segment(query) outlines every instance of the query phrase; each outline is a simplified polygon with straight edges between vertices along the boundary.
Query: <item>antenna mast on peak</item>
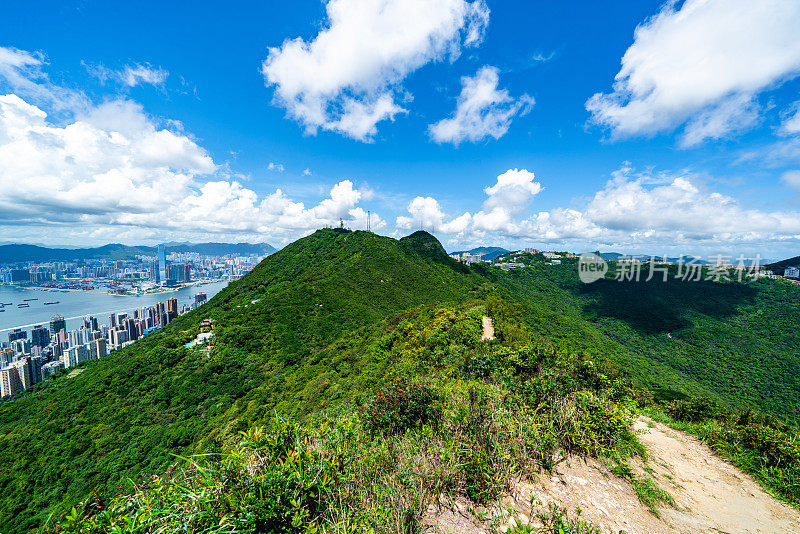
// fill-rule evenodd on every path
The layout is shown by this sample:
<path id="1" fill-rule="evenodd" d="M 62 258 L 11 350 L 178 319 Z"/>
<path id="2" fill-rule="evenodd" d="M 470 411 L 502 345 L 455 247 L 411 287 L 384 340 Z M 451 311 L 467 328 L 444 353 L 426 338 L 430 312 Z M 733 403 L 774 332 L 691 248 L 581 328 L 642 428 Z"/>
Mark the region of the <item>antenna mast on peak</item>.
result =
<path id="1" fill-rule="evenodd" d="M 371 227 L 370 223 L 371 215 L 371 211 L 368 211 L 367 214 L 367 229 L 366 227 L 367 232 L 371 232 Z"/>

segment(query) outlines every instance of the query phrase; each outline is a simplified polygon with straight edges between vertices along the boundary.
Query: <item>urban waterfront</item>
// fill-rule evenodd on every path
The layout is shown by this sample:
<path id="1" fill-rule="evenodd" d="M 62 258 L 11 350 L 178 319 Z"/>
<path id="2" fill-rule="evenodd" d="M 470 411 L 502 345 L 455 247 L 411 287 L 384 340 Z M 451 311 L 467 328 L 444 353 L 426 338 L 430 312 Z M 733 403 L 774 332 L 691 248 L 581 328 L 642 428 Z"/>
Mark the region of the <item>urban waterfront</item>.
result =
<path id="1" fill-rule="evenodd" d="M 199 292 L 206 293 L 209 300 L 227 285 L 229 281 L 221 281 L 200 285 L 183 287 L 174 291 L 136 296 L 120 296 L 108 294 L 107 289 L 102 287 L 93 290 L 47 291 L 28 289 L 5 285 L 0 285 L 0 303 L 7 304 L 0 313 L 0 335 L 15 328 L 30 329 L 33 325 L 49 323 L 51 316 L 60 315 L 66 319 L 67 329 L 74 329 L 83 324 L 83 317 L 89 315 L 95 316 L 101 321 L 107 322 L 108 316 L 113 313 L 131 313 L 136 309 L 147 306 L 153 306 L 170 298 L 177 298 L 179 307 L 194 302 L 194 295 Z M 16 305 L 24 303 L 31 306 L 20 308 Z M 58 301 L 58 304 L 45 305 L 44 303 Z M 24 299 L 39 299 L 25 302 Z"/>

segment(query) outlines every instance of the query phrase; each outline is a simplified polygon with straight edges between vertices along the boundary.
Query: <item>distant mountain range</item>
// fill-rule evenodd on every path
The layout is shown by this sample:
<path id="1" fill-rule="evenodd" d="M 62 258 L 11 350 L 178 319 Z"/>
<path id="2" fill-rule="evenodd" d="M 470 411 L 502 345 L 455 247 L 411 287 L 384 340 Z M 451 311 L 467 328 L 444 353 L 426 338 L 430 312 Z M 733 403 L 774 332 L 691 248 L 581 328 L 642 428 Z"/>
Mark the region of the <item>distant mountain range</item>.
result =
<path id="1" fill-rule="evenodd" d="M 138 255 L 156 256 L 158 247 L 144 246 L 131 246 L 120 244 L 109 244 L 98 247 L 69 249 L 70 248 L 51 248 L 26 244 L 9 244 L 0 246 L 0 263 L 63 261 L 69 261 L 95 259 L 101 260 L 117 260 L 132 259 Z M 182 253 L 193 252 L 205 255 L 226 255 L 230 254 L 239 255 L 269 255 L 277 250 L 271 245 L 266 243 L 238 243 L 234 244 L 222 243 L 174 243 L 166 243 L 167 254 L 174 252 Z"/>
<path id="2" fill-rule="evenodd" d="M 476 254 L 481 254 L 483 259 L 484 260 L 489 261 L 510 251 L 500 247 L 477 247 L 472 249 L 464 251 L 457 251 L 449 253 L 451 254 L 461 254 L 465 253 Z"/>

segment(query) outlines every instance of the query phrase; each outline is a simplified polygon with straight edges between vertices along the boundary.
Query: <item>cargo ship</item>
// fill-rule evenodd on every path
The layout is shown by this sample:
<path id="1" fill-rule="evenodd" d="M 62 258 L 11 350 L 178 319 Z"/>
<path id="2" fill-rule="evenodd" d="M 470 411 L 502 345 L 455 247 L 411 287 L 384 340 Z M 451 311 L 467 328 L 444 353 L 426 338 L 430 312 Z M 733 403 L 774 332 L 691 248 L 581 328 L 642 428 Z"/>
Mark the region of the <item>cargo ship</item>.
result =
<path id="1" fill-rule="evenodd" d="M 45 302 L 44 305 L 48 305 L 59 304 L 60 301 L 55 301 L 51 302 Z"/>

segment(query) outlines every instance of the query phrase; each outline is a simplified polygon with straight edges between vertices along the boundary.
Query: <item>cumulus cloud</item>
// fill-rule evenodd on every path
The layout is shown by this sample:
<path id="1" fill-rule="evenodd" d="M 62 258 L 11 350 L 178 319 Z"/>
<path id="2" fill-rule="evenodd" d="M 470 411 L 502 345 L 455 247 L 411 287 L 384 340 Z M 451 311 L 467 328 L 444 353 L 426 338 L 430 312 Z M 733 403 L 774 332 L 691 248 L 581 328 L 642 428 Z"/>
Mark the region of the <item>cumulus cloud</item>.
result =
<path id="1" fill-rule="evenodd" d="M 124 98 L 93 105 L 82 95 L 73 95 L 67 90 L 50 86 L 44 74 L 31 81 L 25 69 L 42 65 L 36 57 L 16 50 L 13 56 L 4 55 L 5 71 L 0 70 L 0 78 L 8 85 L 25 88 L 29 82 L 38 85 L 27 93 L 39 95 L 40 101 L 53 103 L 66 93 L 67 99 L 49 107 L 66 110 L 65 115 L 54 122 L 43 108 L 14 93 L 0 95 L 0 229 L 23 241 L 28 235 L 40 241 L 44 231 L 49 239 L 80 243 L 113 240 L 147 241 L 169 236 L 208 239 L 210 233 L 219 239 L 270 239 L 280 243 L 322 226 L 338 224 L 340 219 L 357 228 L 366 226 L 367 213 L 357 205 L 362 194 L 349 179 L 332 186 L 329 196 L 311 207 L 288 197 L 281 189 L 262 196 L 244 185 L 223 165 L 217 165 L 207 151 L 174 121 L 155 119 L 146 115 L 141 105 Z M 372 213 L 372 228 L 380 229 L 386 225 L 379 215 Z M 17 60 L 13 68 L 8 58 Z"/>
<path id="2" fill-rule="evenodd" d="M 493 186 L 485 188 L 484 192 L 488 197 L 483 204 L 483 209 L 474 215 L 474 228 L 480 231 L 499 231 L 509 236 L 520 232 L 518 221 L 520 216 L 531 201 L 542 189 L 541 183 L 534 181 L 534 173 L 530 172 L 525 169 L 511 169 L 497 177 L 497 182 Z"/>
<path id="3" fill-rule="evenodd" d="M 407 207 L 407 210 L 410 216 L 399 216 L 396 220 L 396 225 L 399 229 L 408 230 L 422 229 L 433 232 L 438 232 L 446 234 L 457 234 L 462 232 L 467 228 L 471 221 L 471 217 L 468 212 L 445 223 L 444 220 L 446 216 L 439 204 L 438 201 L 431 197 L 424 197 L 418 196 L 411 201 Z"/>
<path id="4" fill-rule="evenodd" d="M 102 65 L 88 65 L 84 64 L 89 73 L 96 77 L 103 83 L 113 81 L 128 87 L 133 87 L 143 84 L 149 84 L 155 86 L 162 86 L 169 75 L 168 71 L 159 67 L 154 67 L 148 64 L 137 64 L 126 65 L 121 69 L 117 70 L 109 69 Z"/>
<path id="5" fill-rule="evenodd" d="M 638 174 L 625 165 L 579 209 L 567 208 L 534 211 L 528 207 L 543 188 L 529 171 L 513 169 L 499 176 L 495 185 L 483 189 L 487 196 L 480 211 L 474 214 L 466 213 L 448 220 L 435 199 L 418 197 L 408 206 L 411 217 L 398 217 L 397 228 L 410 229 L 415 225 L 445 234 L 455 234 L 461 242 L 483 242 L 488 237 L 500 242 L 581 243 L 588 246 L 611 245 L 626 247 L 657 245 L 670 248 L 680 245 L 705 247 L 736 244 L 800 243 L 800 212 L 764 211 L 746 208 L 734 198 L 706 188 L 698 178 L 689 174 Z M 789 185 L 800 184 L 800 177 L 788 172 L 783 179 Z"/>
<path id="6" fill-rule="evenodd" d="M 289 198 L 280 189 L 262 198 L 236 180 L 216 179 L 218 167 L 206 151 L 185 135 L 156 127 L 143 113 L 139 105 L 129 101 L 108 102 L 64 126 L 49 125 L 45 112 L 14 95 L 1 95 L 0 100 L 0 185 L 4 192 L 0 200 L 0 225 L 35 225 L 59 228 L 78 226 L 97 230 L 115 228 L 120 231 L 130 228 L 162 233 L 247 234 L 280 239 L 343 220 L 360 223 L 367 215 L 357 204 L 361 194 L 348 179 L 333 185 L 329 197 L 310 207 Z M 373 228 L 381 228 L 381 218 L 373 213 Z M 201 181 L 202 176 L 209 176 L 211 180 Z"/>
<path id="7" fill-rule="evenodd" d="M 464 140 L 476 142 L 489 137 L 498 139 L 507 133 L 514 116 L 527 114 L 534 105 L 534 98 L 524 95 L 517 99 L 511 97 L 506 89 L 498 90 L 499 79 L 498 68 L 484 65 L 473 77 L 462 77 L 462 89 L 457 101 L 456 110 L 452 116 L 429 126 L 429 133 L 432 139 L 440 143 L 449 142 L 457 145 Z"/>
<path id="8" fill-rule="evenodd" d="M 288 39 L 279 47 L 271 47 L 267 58 L 262 65 L 262 72 L 268 86 L 275 86 L 275 101 L 286 109 L 288 116 L 300 123 L 309 134 L 315 134 L 319 128 L 337 132 L 361 141 L 369 141 L 377 132 L 377 124 L 407 111 L 396 101 L 402 92 L 402 82 L 407 75 L 429 62 L 457 57 L 462 47 L 474 46 L 481 42 L 490 13 L 483 0 L 329 0 L 326 4 L 327 21 L 324 28 L 310 42 L 300 38 Z"/>
<path id="9" fill-rule="evenodd" d="M 273 171 L 279 172 L 283 172 L 285 170 L 283 165 L 279 163 L 270 162 L 268 165 L 268 170 Z"/>
<path id="10" fill-rule="evenodd" d="M 656 134 L 685 126 L 680 142 L 684 146 L 693 146 L 707 139 L 721 138 L 752 127 L 760 114 L 756 96 L 800 74 L 800 41 L 797 37 L 797 29 L 800 25 L 800 4 L 794 0 L 687 0 L 682 3 L 668 1 L 660 12 L 636 28 L 633 43 L 622 57 L 622 68 L 616 76 L 612 94 L 597 93 L 586 102 L 594 123 L 610 128 L 613 138 Z"/>

